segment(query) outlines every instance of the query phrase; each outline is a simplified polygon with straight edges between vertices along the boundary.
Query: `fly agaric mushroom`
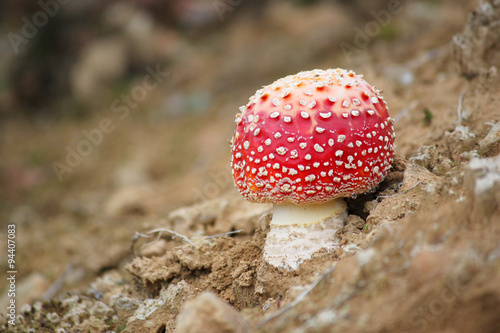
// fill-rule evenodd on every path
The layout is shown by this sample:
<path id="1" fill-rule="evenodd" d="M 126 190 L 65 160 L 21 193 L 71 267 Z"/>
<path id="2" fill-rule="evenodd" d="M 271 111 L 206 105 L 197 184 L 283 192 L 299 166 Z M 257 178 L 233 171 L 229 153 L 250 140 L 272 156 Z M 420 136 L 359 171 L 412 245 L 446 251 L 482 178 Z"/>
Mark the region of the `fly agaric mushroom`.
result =
<path id="1" fill-rule="evenodd" d="M 236 117 L 236 129 L 231 142 L 233 180 L 241 195 L 251 202 L 274 204 L 274 211 L 264 250 L 264 259 L 275 267 L 294 270 L 320 248 L 330 251 L 338 247 L 337 230 L 343 227 L 347 214 L 346 205 L 342 198 L 366 192 L 378 185 L 388 173 L 393 159 L 394 128 L 383 97 L 359 75 L 342 69 L 315 70 L 288 76 L 258 90 L 240 110 Z"/>

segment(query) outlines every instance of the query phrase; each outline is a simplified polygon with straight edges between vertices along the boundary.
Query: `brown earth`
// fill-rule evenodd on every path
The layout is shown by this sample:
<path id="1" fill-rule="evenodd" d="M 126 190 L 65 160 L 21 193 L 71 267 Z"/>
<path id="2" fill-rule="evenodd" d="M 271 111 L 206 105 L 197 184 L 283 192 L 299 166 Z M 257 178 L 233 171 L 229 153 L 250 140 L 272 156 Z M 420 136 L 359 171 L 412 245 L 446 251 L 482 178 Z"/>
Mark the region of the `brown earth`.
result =
<path id="1" fill-rule="evenodd" d="M 204 332 L 500 332 L 500 115 L 498 70 L 500 55 L 500 3 L 470 1 L 410 2 L 365 46 L 346 57 L 338 47 L 342 42 L 354 45 L 356 37 L 348 27 L 364 28 L 376 21 L 371 13 L 389 8 L 383 0 L 362 13 L 352 4 L 316 2 L 307 6 L 278 1 L 263 7 L 258 14 L 245 10 L 223 27 L 200 37 L 169 33 L 167 80 L 123 120 L 109 110 L 114 95 L 86 119 L 60 119 L 9 117 L 0 125 L 1 155 L 10 157 L 0 161 L 2 192 L 1 219 L 17 225 L 17 285 L 18 321 L 15 327 L 2 323 L 0 330 L 7 332 L 172 332 L 198 332 L 202 321 Z M 319 252 L 294 272 L 278 270 L 262 261 L 262 250 L 273 207 L 248 203 L 237 195 L 230 176 L 228 140 L 233 132 L 235 111 L 259 87 L 285 75 L 309 68 L 350 67 L 381 89 L 396 123 L 396 156 L 392 170 L 375 193 L 347 199 L 350 216 L 340 234 L 342 246 L 333 253 Z M 66 159 L 66 146 L 75 147 L 82 138 L 82 131 L 96 128 L 105 116 L 116 126 L 83 162 L 58 180 L 50 163 Z M 6 293 L 0 300 L 3 309 L 8 299 Z M 6 238 L 0 239 L 0 247 L 6 248 Z M 131 86 L 143 80 L 139 75 Z M 5 259 L 0 265 L 7 272 Z"/>

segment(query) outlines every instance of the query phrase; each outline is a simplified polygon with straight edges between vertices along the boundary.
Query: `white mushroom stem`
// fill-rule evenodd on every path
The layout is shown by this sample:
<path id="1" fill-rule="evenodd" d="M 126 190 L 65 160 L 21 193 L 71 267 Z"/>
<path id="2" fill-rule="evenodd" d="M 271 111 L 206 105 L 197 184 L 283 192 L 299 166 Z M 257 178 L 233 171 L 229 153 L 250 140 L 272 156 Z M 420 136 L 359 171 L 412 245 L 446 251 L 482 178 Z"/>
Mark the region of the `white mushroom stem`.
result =
<path id="1" fill-rule="evenodd" d="M 276 267 L 291 270 L 297 269 L 301 263 L 310 258 L 316 252 L 323 249 L 329 252 L 335 250 L 338 246 L 339 240 L 335 233 L 343 227 L 347 216 L 347 206 L 343 199 L 338 198 L 328 202 L 320 204 L 299 205 L 289 204 L 274 205 L 273 217 L 270 226 L 270 231 L 267 236 L 264 248 L 264 258 L 266 262 Z"/>

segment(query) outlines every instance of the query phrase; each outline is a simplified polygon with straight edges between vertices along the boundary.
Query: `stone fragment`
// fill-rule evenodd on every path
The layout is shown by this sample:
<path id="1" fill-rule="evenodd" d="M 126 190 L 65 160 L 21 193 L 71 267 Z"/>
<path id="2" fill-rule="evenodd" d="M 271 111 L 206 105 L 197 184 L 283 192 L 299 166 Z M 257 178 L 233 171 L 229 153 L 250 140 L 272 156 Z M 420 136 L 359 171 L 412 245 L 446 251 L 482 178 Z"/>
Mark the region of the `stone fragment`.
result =
<path id="1" fill-rule="evenodd" d="M 493 158 L 487 158 L 481 159 L 475 158 L 470 161 L 465 177 L 465 186 L 472 204 L 472 211 L 471 216 L 473 216 L 475 221 L 482 222 L 488 221 L 500 213 L 500 156 Z"/>
<path id="2" fill-rule="evenodd" d="M 497 155 L 500 151 L 500 124 L 495 124 L 487 135 L 483 140 L 479 142 L 479 153 L 483 156 L 493 156 Z"/>
<path id="3" fill-rule="evenodd" d="M 211 333 L 218 333 L 222 332 L 229 333 L 241 333 L 250 332 L 250 327 L 238 311 L 212 293 L 205 292 L 185 304 L 181 312 L 177 318 L 177 326 L 175 331 L 178 333 L 196 333 L 200 332 Z"/>

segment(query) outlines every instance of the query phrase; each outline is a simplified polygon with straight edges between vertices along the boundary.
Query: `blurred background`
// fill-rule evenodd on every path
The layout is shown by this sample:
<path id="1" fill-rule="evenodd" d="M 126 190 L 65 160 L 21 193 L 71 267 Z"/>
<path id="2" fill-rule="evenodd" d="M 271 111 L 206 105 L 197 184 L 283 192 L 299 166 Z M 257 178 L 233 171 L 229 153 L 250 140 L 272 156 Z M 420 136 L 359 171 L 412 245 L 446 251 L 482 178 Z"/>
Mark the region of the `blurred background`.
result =
<path id="1" fill-rule="evenodd" d="M 415 81 L 426 82 L 441 69 L 453 66 L 448 58 L 440 56 L 453 35 L 462 31 L 468 12 L 477 5 L 477 1 L 458 0 L 394 1 L 339 0 L 335 1 L 301 0 L 290 1 L 170 0 L 87 1 L 73 0 L 1 0 L 0 5 L 0 178 L 0 234 L 5 238 L 6 223 L 17 224 L 17 253 L 19 297 L 25 301 L 45 295 L 50 286 L 64 273 L 67 288 L 77 287 L 103 271 L 118 266 L 130 253 L 130 240 L 135 232 L 152 228 L 173 209 L 219 196 L 228 192 L 236 194 L 230 176 L 228 142 L 234 129 L 234 115 L 256 90 L 283 76 L 310 69 L 344 67 L 364 74 L 368 82 L 383 88 L 394 118 L 402 111 Z M 414 130 L 402 127 L 398 133 L 397 152 L 404 155 L 412 154 L 421 144 L 403 134 Z M 430 61 L 436 63 L 432 70 L 423 65 Z"/>

